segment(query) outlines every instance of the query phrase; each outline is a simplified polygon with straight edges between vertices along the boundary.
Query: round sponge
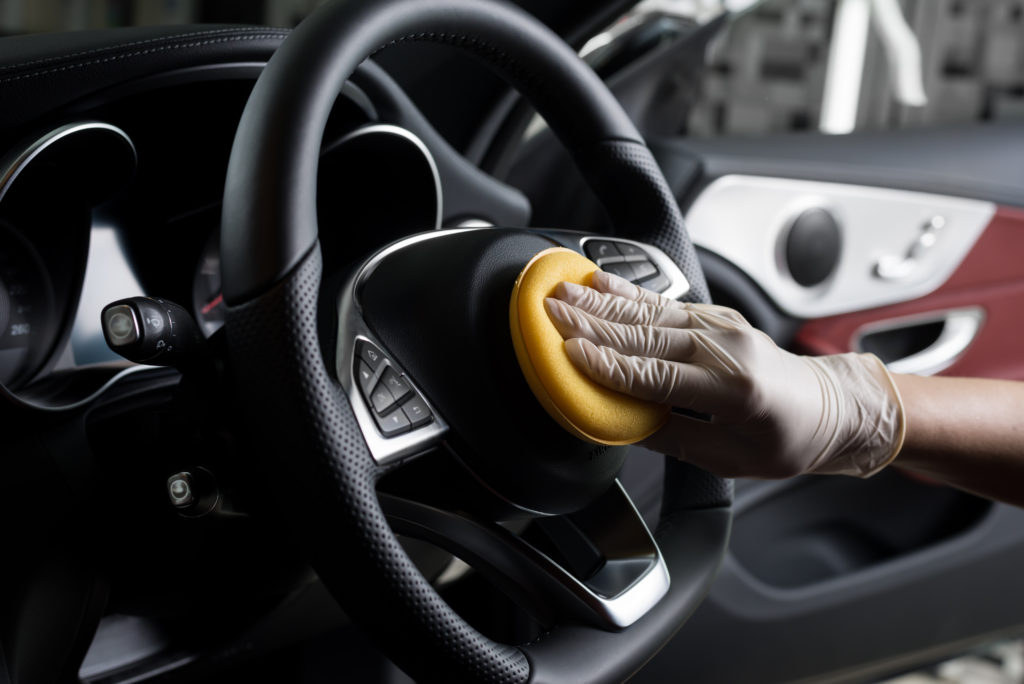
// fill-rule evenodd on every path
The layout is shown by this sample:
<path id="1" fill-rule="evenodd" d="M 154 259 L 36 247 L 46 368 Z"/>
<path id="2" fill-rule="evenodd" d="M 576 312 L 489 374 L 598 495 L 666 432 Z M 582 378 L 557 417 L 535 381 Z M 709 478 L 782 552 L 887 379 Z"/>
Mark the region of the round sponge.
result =
<path id="1" fill-rule="evenodd" d="M 598 266 L 578 253 L 564 248 L 551 248 L 543 251 L 533 257 L 516 279 L 510 303 L 510 323 L 513 345 L 524 375 L 535 396 L 554 419 L 575 436 L 598 444 L 621 445 L 637 442 L 651 435 L 667 421 L 670 407 L 633 398 L 599 385 L 576 368 L 565 351 L 563 338 L 550 319 L 544 305 L 544 299 L 551 296 L 561 280 L 588 286 Z"/>

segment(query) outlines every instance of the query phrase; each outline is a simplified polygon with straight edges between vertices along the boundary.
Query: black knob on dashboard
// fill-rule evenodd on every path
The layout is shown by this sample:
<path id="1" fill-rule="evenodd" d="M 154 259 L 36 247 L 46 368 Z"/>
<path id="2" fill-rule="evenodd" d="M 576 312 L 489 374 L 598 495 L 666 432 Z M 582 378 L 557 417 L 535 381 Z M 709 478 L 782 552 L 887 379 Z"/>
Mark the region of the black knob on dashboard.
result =
<path id="1" fill-rule="evenodd" d="M 834 271 L 838 264 L 841 252 L 842 240 L 840 228 L 832 214 L 824 209 L 814 208 L 805 211 L 796 218 L 786 236 L 784 249 L 786 265 L 793 280 L 805 287 L 812 287 L 825 281 Z"/>
<path id="2" fill-rule="evenodd" d="M 182 307 L 165 299 L 153 297 L 133 297 L 114 302 L 105 307 L 101 314 L 102 329 L 106 340 L 112 350 L 131 361 L 153 365 L 183 366 L 202 356 L 205 341 L 193 317 Z"/>

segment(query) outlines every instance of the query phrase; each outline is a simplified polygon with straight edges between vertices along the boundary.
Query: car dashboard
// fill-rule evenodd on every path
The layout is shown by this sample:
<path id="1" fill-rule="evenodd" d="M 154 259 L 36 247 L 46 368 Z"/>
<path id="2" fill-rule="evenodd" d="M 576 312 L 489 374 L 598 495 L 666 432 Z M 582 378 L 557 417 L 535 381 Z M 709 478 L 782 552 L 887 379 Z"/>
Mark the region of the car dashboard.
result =
<path id="1" fill-rule="evenodd" d="M 6 182 L 0 191 L 0 321 L 0 381 L 12 397 L 56 409 L 81 404 L 111 377 L 96 368 L 125 362 L 105 344 L 100 327 L 100 309 L 116 299 L 144 294 L 161 296 L 187 307 L 208 338 L 222 326 L 225 306 L 220 292 L 219 241 L 220 200 L 234 130 L 261 65 L 221 64 L 178 70 L 123 87 L 62 115 L 48 131 L 44 126 L 11 143 Z M 327 259 L 356 262 L 394 239 L 445 225 L 524 225 L 529 215 L 528 202 L 517 191 L 488 177 L 459 156 L 430 126 L 382 69 L 367 64 L 338 97 L 323 148 L 317 194 L 322 243 Z M 90 369 L 91 382 L 66 381 L 76 371 Z"/>
<path id="2" fill-rule="evenodd" d="M 240 465 L 230 432 L 231 408 L 216 391 L 184 381 L 177 370 L 129 362 L 110 349 L 102 333 L 100 312 L 113 301 L 139 295 L 160 296 L 189 310 L 210 347 L 221 344 L 225 307 L 220 284 L 220 217 L 227 165 L 238 120 L 263 65 L 287 33 L 278 30 L 181 27 L 91 33 L 76 50 L 60 42 L 7 40 L 12 47 L 0 68 L 0 81 L 15 89 L 22 78 L 36 97 L 2 115 L 0 183 L 0 392 L 8 404 L 0 419 L 7 427 L 6 452 L 18 461 L 0 485 L 9 510 L 47 509 L 17 531 L 12 543 L 33 558 L 6 579 L 14 602 L 54 621 L 47 631 L 17 633 L 7 645 L 7 660 L 23 671 L 47 672 L 47 645 L 78 621 L 69 614 L 100 600 L 107 607 L 92 639 L 68 638 L 84 659 L 79 675 L 86 681 L 121 681 L 194 664 L 204 652 L 207 663 L 286 644 L 345 621 L 283 532 L 255 522 L 249 514 L 261 504 L 235 494 Z M 481 172 L 445 141 L 384 69 L 367 61 L 338 95 L 324 138 L 317 190 L 322 255 L 335 279 L 324 291 L 337 291 L 352 269 L 384 245 L 412 234 L 453 226 L 525 226 L 531 213 L 525 195 Z M 168 474 L 198 468 L 216 477 L 214 514 L 191 518 L 175 513 L 165 491 Z M 452 558 L 424 546 L 413 553 L 436 577 Z M 101 575 L 102 597 L 76 583 L 97 570 Z M 63 595 L 66 609 L 47 609 L 72 575 L 78 589 Z M 57 476 L 39 455 L 66 452 Z M 89 449 L 73 436 L 68 424 L 85 425 Z M 80 566 L 63 555 L 69 547 L 90 561 Z M 39 579 L 52 567 L 63 579 Z M 102 483 L 82 472 L 95 467 Z"/>

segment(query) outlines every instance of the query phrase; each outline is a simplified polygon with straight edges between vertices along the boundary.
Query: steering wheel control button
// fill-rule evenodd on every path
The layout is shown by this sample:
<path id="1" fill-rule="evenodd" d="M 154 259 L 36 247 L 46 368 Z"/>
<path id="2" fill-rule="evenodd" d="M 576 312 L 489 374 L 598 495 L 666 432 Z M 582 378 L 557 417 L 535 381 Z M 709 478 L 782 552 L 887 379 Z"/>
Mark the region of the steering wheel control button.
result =
<path id="1" fill-rule="evenodd" d="M 356 365 L 356 374 L 360 388 L 364 396 L 368 396 L 372 390 L 376 374 L 363 360 L 357 358 Z"/>
<path id="2" fill-rule="evenodd" d="M 379 415 L 383 415 L 396 407 L 396 401 L 391 393 L 383 383 L 378 383 L 375 388 L 370 394 L 370 402 L 373 406 L 375 412 Z"/>
<path id="3" fill-rule="evenodd" d="M 381 378 L 381 384 L 387 387 L 390 391 L 396 402 L 401 402 L 411 389 L 404 379 L 390 367 L 386 367 Z"/>
<path id="4" fill-rule="evenodd" d="M 646 252 L 640 247 L 631 243 L 619 242 L 616 246 L 627 262 L 628 261 L 645 261 L 649 258 Z"/>
<path id="5" fill-rule="evenodd" d="M 838 264 L 841 252 L 842 240 L 840 227 L 830 212 L 820 208 L 813 208 L 803 212 L 794 221 L 785 239 L 785 258 L 787 267 L 791 276 L 796 283 L 809 288 L 820 284 L 830 277 Z"/>
<path id="6" fill-rule="evenodd" d="M 584 250 L 589 258 L 593 259 L 598 265 L 623 261 L 624 257 L 620 251 L 618 245 L 614 242 L 602 240 L 591 240 L 585 243 Z"/>
<path id="7" fill-rule="evenodd" d="M 607 272 L 621 277 L 628 280 L 633 281 L 637 278 L 632 264 L 625 262 L 616 262 L 614 263 L 600 264 L 602 269 Z"/>
<path id="8" fill-rule="evenodd" d="M 392 437 L 410 430 L 411 422 L 403 411 L 394 411 L 389 414 L 384 416 L 379 416 L 375 415 L 376 422 L 382 434 L 386 437 Z"/>
<path id="9" fill-rule="evenodd" d="M 430 411 L 422 397 L 414 393 L 412 397 L 402 405 L 402 410 L 410 422 L 412 428 L 417 428 L 432 421 L 432 415 Z"/>
<path id="10" fill-rule="evenodd" d="M 651 262 L 646 260 L 631 263 L 634 271 L 634 282 L 643 281 L 658 275 L 659 271 Z"/>
<path id="11" fill-rule="evenodd" d="M 640 286 L 657 293 L 661 293 L 670 287 L 671 283 L 670 279 L 665 274 L 658 272 L 655 276 L 640 283 Z"/>
<path id="12" fill-rule="evenodd" d="M 357 343 L 357 354 L 369 367 L 371 371 L 376 372 L 385 359 L 384 355 L 381 350 L 371 343 L 360 339 Z"/>
<path id="13" fill-rule="evenodd" d="M 363 398 L 373 409 L 372 414 L 377 426 L 383 437 L 389 438 L 426 425 L 434 421 L 433 414 L 422 396 L 417 393 L 406 378 L 377 346 L 365 340 L 359 339 L 356 345 L 353 380 L 357 383 Z"/>

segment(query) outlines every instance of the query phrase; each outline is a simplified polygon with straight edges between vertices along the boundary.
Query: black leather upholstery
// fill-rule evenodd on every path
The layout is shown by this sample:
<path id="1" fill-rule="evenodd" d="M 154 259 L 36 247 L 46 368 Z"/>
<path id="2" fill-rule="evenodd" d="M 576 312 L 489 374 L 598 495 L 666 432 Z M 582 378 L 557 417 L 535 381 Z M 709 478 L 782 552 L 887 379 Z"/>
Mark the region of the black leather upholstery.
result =
<path id="1" fill-rule="evenodd" d="M 151 27 L 77 32 L 35 36 L 17 36 L 0 39 L 0 87 L 4 87 L 5 99 L 0 111 L 0 128 L 7 129 L 23 125 L 77 100 L 118 84 L 167 71 L 211 64 L 243 62 L 266 62 L 288 34 L 288 30 L 243 26 L 187 26 L 183 27 Z"/>

